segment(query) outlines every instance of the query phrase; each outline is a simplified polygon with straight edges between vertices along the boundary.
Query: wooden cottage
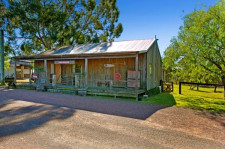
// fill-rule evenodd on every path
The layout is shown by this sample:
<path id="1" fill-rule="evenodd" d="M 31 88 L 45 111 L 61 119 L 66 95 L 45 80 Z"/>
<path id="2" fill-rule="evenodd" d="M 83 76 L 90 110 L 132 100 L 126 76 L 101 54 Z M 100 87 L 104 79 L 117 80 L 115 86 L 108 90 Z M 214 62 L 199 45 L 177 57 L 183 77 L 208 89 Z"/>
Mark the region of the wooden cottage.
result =
<path id="1" fill-rule="evenodd" d="M 26 60 L 34 60 L 35 65 L 34 66 L 35 73 L 38 74 L 38 79 L 35 83 L 43 83 L 47 86 L 52 86 L 54 78 L 57 86 L 68 86 L 78 89 L 86 89 L 90 94 L 101 95 L 105 95 L 126 96 L 131 95 L 138 98 L 138 94 L 140 94 L 145 92 L 160 85 L 160 81 L 162 78 L 162 62 L 157 42 L 157 39 L 152 39 L 121 41 L 102 43 L 80 44 L 76 44 L 69 46 L 47 51 L 38 55 L 28 56 L 20 56 L 13 58 L 17 61 Z"/>

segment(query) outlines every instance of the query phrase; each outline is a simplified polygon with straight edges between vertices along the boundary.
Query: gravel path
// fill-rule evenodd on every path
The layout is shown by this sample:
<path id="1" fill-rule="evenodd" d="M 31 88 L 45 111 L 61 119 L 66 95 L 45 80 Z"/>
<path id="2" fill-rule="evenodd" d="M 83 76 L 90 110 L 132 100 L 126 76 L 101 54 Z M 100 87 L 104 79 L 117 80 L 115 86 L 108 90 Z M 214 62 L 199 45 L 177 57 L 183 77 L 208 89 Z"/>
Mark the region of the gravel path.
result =
<path id="1" fill-rule="evenodd" d="M 7 90 L 0 87 L 0 148 L 90 148 L 205 148 L 225 148 L 225 115 L 213 115 L 209 113 L 196 110 L 172 107 L 153 106 L 131 102 L 112 100 L 101 99 L 62 94 L 41 92 L 22 90 Z"/>

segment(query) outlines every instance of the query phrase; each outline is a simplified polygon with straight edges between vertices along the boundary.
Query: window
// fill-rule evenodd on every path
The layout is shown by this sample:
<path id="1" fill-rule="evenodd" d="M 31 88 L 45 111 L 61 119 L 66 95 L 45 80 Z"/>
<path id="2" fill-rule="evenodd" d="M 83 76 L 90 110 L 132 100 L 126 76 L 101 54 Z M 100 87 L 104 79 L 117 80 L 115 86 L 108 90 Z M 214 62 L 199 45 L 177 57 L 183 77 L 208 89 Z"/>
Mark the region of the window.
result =
<path id="1" fill-rule="evenodd" d="M 81 73 L 82 72 L 82 68 L 81 64 L 73 64 L 72 67 L 72 72 L 75 73 Z"/>
<path id="2" fill-rule="evenodd" d="M 149 67 L 149 72 L 151 76 L 152 74 L 152 64 L 150 64 Z"/>

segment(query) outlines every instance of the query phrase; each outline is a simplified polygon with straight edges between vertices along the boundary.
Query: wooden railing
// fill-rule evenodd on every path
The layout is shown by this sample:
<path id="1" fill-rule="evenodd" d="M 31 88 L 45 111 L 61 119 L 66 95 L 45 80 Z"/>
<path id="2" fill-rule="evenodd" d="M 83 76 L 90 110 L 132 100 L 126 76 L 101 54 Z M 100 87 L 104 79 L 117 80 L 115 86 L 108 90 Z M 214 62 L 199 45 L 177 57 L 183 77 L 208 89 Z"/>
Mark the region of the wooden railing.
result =
<path id="1" fill-rule="evenodd" d="M 96 79 L 91 79 L 93 80 L 88 79 L 87 81 L 87 85 L 86 86 L 86 81 L 85 77 L 80 77 L 76 78 L 76 76 L 72 77 L 63 77 L 61 81 L 61 84 L 64 85 L 72 85 L 76 87 L 74 88 L 84 88 L 88 86 L 89 87 L 104 87 L 111 88 L 115 87 L 120 88 L 135 88 L 136 80 L 112 80 L 102 79 L 104 80 Z M 128 87 L 127 83 L 133 84 L 133 87 Z M 140 80 L 138 83 L 138 87 L 140 88 Z"/>
<path id="2" fill-rule="evenodd" d="M 217 87 L 224 87 L 224 92 L 225 90 L 225 86 L 221 84 L 214 84 L 204 83 L 200 83 L 186 82 L 179 82 L 179 94 L 181 94 L 182 90 L 182 84 L 196 85 L 198 86 L 196 87 L 203 86 L 214 86 L 214 92 L 215 92 Z"/>

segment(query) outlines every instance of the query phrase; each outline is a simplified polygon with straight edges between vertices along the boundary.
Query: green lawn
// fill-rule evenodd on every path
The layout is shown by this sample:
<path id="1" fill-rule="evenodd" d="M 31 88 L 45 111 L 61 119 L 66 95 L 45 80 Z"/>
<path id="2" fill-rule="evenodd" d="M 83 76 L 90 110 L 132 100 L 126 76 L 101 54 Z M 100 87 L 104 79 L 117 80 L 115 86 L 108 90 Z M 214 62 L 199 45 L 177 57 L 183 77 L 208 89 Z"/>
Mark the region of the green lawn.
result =
<path id="1" fill-rule="evenodd" d="M 192 91 L 189 86 L 183 86 L 182 84 L 182 94 L 180 95 L 178 90 L 179 86 L 178 85 L 174 85 L 174 92 L 168 93 L 162 93 L 148 98 L 148 99 L 141 101 L 143 103 L 150 104 L 154 104 L 170 106 L 184 107 L 196 109 L 205 110 L 218 113 L 225 113 L 225 101 L 223 98 L 223 89 L 221 88 L 217 88 L 217 93 L 214 93 L 214 88 L 206 88 L 200 87 L 198 92 L 195 87 Z"/>

